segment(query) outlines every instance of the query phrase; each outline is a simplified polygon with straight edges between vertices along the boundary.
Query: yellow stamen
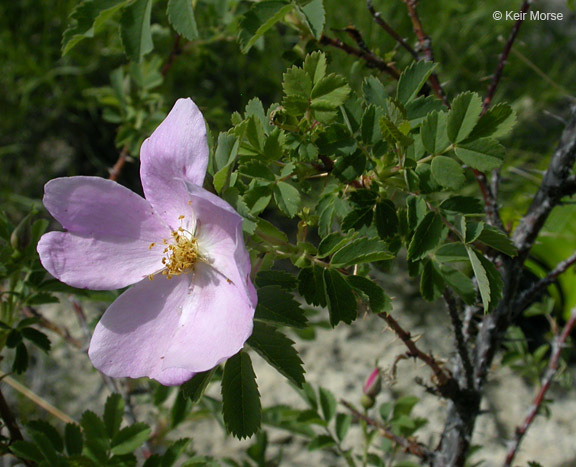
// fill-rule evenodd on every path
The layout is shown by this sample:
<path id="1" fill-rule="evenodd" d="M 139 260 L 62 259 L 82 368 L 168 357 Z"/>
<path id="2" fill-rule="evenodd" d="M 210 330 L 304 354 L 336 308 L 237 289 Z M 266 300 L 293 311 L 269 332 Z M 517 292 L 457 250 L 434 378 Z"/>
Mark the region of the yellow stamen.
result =
<path id="1" fill-rule="evenodd" d="M 149 250 L 150 250 L 157 244 L 153 242 L 153 244 L 152 242 L 149 246 Z"/>
<path id="2" fill-rule="evenodd" d="M 199 253 L 197 240 L 193 236 L 187 235 L 184 229 L 180 228 L 172 233 L 172 239 L 173 243 L 168 245 L 164 252 L 167 256 L 162 259 L 162 262 L 166 268 L 162 273 L 169 279 L 174 276 L 193 271 L 196 263 L 202 260 L 200 253 Z"/>

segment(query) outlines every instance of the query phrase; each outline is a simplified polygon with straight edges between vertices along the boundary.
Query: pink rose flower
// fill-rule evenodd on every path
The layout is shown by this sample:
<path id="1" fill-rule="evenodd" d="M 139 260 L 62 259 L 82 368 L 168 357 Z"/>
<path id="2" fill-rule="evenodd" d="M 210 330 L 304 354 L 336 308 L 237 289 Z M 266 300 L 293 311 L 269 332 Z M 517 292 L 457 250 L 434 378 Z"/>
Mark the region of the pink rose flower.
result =
<path id="1" fill-rule="evenodd" d="M 242 218 L 228 203 L 202 188 L 208 162 L 208 152 L 205 123 L 197 106 L 189 99 L 180 99 L 166 118 L 142 146 L 140 172 L 145 198 L 112 181 L 96 177 L 83 176 L 53 179 L 45 185 L 44 206 L 62 225 L 66 232 L 51 232 L 44 235 L 37 246 L 41 262 L 54 277 L 74 287 L 101 290 L 119 289 L 134 284 L 111 304 L 96 327 L 90 343 L 89 356 L 96 368 L 112 377 L 150 377 L 165 385 L 179 385 L 201 372 L 211 369 L 239 351 L 252 332 L 252 322 L 257 300 L 256 292 L 250 280 L 250 264 L 241 229 Z"/>

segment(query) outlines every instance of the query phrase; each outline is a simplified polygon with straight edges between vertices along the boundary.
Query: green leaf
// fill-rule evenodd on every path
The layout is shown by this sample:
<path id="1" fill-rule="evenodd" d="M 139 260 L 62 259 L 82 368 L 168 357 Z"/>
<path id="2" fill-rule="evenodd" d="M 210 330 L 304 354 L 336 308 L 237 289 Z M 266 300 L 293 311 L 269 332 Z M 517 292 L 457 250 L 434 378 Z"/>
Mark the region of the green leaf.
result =
<path id="1" fill-rule="evenodd" d="M 34 420 L 29 422 L 27 426 L 29 430 L 33 430 L 44 435 L 53 449 L 52 451 L 62 452 L 64 448 L 64 444 L 62 438 L 56 429 L 49 423 L 43 420 Z"/>
<path id="2" fill-rule="evenodd" d="M 517 255 L 517 250 L 512 240 L 501 230 L 489 225 L 484 225 L 484 228 L 478 238 L 479 241 L 509 256 L 513 257 Z"/>
<path id="3" fill-rule="evenodd" d="M 71 456 L 79 455 L 82 453 L 83 445 L 83 436 L 79 426 L 74 423 L 67 423 L 65 427 L 65 441 L 66 451 L 70 457 Z"/>
<path id="4" fill-rule="evenodd" d="M 220 193 L 230 184 L 230 176 L 232 168 L 237 158 L 239 146 L 239 140 L 235 136 L 224 133 L 219 133 L 218 142 L 214 158 L 214 170 L 213 185 L 217 192 Z"/>
<path id="5" fill-rule="evenodd" d="M 427 260 L 422 271 L 420 285 L 420 289 L 422 296 L 425 300 L 431 301 L 435 300 L 441 296 L 445 286 L 444 280 L 436 263 L 432 260 Z"/>
<path id="6" fill-rule="evenodd" d="M 18 440 L 11 444 L 9 448 L 12 453 L 19 458 L 28 460 L 39 463 L 43 462 L 45 459 L 43 454 L 38 447 L 34 444 L 30 442 Z"/>
<path id="7" fill-rule="evenodd" d="M 352 421 L 352 416 L 348 414 L 340 413 L 336 415 L 335 427 L 335 431 L 337 438 L 341 441 L 343 441 L 347 434 L 351 425 Z"/>
<path id="8" fill-rule="evenodd" d="M 434 254 L 435 258 L 440 262 L 445 263 L 463 261 L 468 261 L 468 255 L 465 246 L 461 243 L 448 243 L 443 245 L 436 250 Z"/>
<path id="9" fill-rule="evenodd" d="M 47 335 L 42 332 L 30 327 L 24 327 L 21 331 L 23 337 L 28 340 L 34 343 L 38 347 L 46 352 L 48 352 L 51 348 L 51 343 Z"/>
<path id="10" fill-rule="evenodd" d="M 303 329 L 307 324 L 307 320 L 299 304 L 294 298 L 292 294 L 277 285 L 263 287 L 258 290 L 258 303 L 255 315 L 255 319 L 274 325 L 285 325 Z"/>
<path id="11" fill-rule="evenodd" d="M 429 212 L 418 225 L 408 248 L 408 259 L 412 261 L 416 261 L 425 257 L 428 252 L 432 250 L 443 241 L 447 233 L 447 229 L 440 216 L 433 212 Z"/>
<path id="12" fill-rule="evenodd" d="M 420 130 L 420 134 L 422 139 L 422 143 L 424 147 L 429 153 L 434 155 L 439 154 L 446 150 L 450 144 L 447 134 L 447 112 L 434 112 L 427 115 L 427 116 L 423 121 Z"/>
<path id="13" fill-rule="evenodd" d="M 323 238 L 318 247 L 317 258 L 323 258 L 329 256 L 354 238 L 356 234 L 349 236 L 344 236 L 338 232 L 334 232 Z"/>
<path id="14" fill-rule="evenodd" d="M 28 352 L 26 347 L 23 343 L 19 343 L 16 347 L 16 350 L 12 366 L 12 372 L 20 374 L 26 371 L 28 367 Z"/>
<path id="15" fill-rule="evenodd" d="M 384 313 L 392 311 L 392 304 L 390 299 L 386 294 L 383 289 L 371 280 L 365 277 L 352 275 L 347 277 L 348 283 L 355 289 L 361 292 L 367 296 L 369 301 L 370 307 L 373 313 Z"/>
<path id="16" fill-rule="evenodd" d="M 331 74 L 324 77 L 313 86 L 311 94 L 311 108 L 315 110 L 326 111 L 334 110 L 345 103 L 351 90 L 344 77 L 340 75 Z"/>
<path id="17" fill-rule="evenodd" d="M 144 423 L 140 422 L 124 428 L 117 433 L 112 439 L 111 444 L 111 452 L 115 455 L 125 455 L 131 453 L 139 447 L 149 438 L 151 431 L 150 427 Z"/>
<path id="18" fill-rule="evenodd" d="M 256 276 L 255 283 L 259 289 L 268 286 L 278 286 L 286 290 L 292 290 L 296 288 L 297 284 L 297 278 L 292 274 L 288 272 L 279 270 L 260 270 Z"/>
<path id="19" fill-rule="evenodd" d="M 387 104 L 388 96 L 384 86 L 381 81 L 377 78 L 373 76 L 369 76 L 364 79 L 362 87 L 364 98 L 368 104 L 372 104 L 384 110 L 388 109 L 387 108 Z"/>
<path id="20" fill-rule="evenodd" d="M 484 214 L 484 208 L 481 201 L 479 199 L 470 197 L 462 196 L 455 196 L 445 200 L 441 203 L 439 207 L 444 210 L 448 211 L 455 212 L 466 215 L 470 215 L 472 214 L 477 215 Z"/>
<path id="21" fill-rule="evenodd" d="M 304 59 L 303 69 L 309 77 L 312 85 L 316 84 L 325 76 L 326 72 L 326 58 L 324 53 L 316 51 L 306 56 L 305 61 Z M 323 0 L 319 0 L 320 2 Z"/>
<path id="22" fill-rule="evenodd" d="M 442 264 L 439 269 L 442 276 L 447 285 L 451 287 L 462 299 L 468 305 L 474 304 L 476 300 L 476 291 L 472 279 L 455 269 Z"/>
<path id="23" fill-rule="evenodd" d="M 409 67 L 404 70 L 399 79 L 397 90 L 397 98 L 402 104 L 406 104 L 415 98 L 420 90 L 424 85 L 436 66 L 433 62 L 423 61 L 418 61 L 412 63 Z"/>
<path id="24" fill-rule="evenodd" d="M 174 429 L 184 421 L 186 417 L 189 413 L 192 408 L 193 402 L 183 395 L 183 388 L 180 388 L 173 403 L 172 407 L 170 411 L 170 428 Z"/>
<path id="25" fill-rule="evenodd" d="M 501 297 L 503 284 L 501 276 L 493 264 L 487 259 L 472 248 L 467 247 L 469 257 L 477 282 L 485 312 L 491 311 L 497 303 Z"/>
<path id="26" fill-rule="evenodd" d="M 294 5 L 285 1 L 273 0 L 269 0 L 251 4 L 253 5 L 246 13 L 240 23 L 240 32 L 239 39 L 242 53 L 247 53 L 254 44 L 270 29 L 278 22 L 284 18 L 294 7 Z"/>
<path id="27" fill-rule="evenodd" d="M 124 411 L 124 400 L 120 394 L 115 393 L 109 396 L 106 401 L 103 418 L 107 433 L 109 438 L 113 438 L 119 430 L 123 419 Z"/>
<path id="28" fill-rule="evenodd" d="M 303 363 L 294 347 L 294 342 L 276 329 L 260 322 L 255 322 L 253 332 L 251 336 L 248 340 L 248 345 L 264 358 L 268 363 L 298 387 L 302 387 L 302 384 L 305 382 L 304 375 Z"/>
<path id="29" fill-rule="evenodd" d="M 480 98 L 476 93 L 467 92 L 459 95 L 453 100 L 452 107 L 448 114 L 447 125 L 447 134 L 450 141 L 454 143 L 459 143 L 469 136 L 479 119 L 482 108 L 482 102 Z"/>
<path id="30" fill-rule="evenodd" d="M 434 112 L 440 112 L 444 107 L 442 101 L 435 96 L 419 96 L 410 102 L 405 106 L 406 114 L 405 118 L 409 121 L 411 128 L 415 128 L 422 124 L 425 118 L 430 114 Z"/>
<path id="31" fill-rule="evenodd" d="M 326 449 L 336 444 L 334 440 L 331 436 L 325 435 L 317 435 L 308 445 L 308 450 L 313 451 L 319 449 Z"/>
<path id="32" fill-rule="evenodd" d="M 462 230 L 464 234 L 465 242 L 467 243 L 471 243 L 475 242 L 483 230 L 485 225 L 483 222 L 476 222 L 472 221 L 462 218 L 461 222 Z"/>
<path id="33" fill-rule="evenodd" d="M 293 66 L 283 74 L 283 90 L 286 96 L 293 96 L 302 98 L 306 100 L 306 105 L 312 91 L 313 79 L 306 70 Z"/>
<path id="34" fill-rule="evenodd" d="M 351 287 L 340 273 L 333 269 L 325 269 L 323 273 L 324 284 L 326 293 L 331 325 L 335 326 L 341 321 L 350 324 L 357 316 L 357 304 L 353 293 Z"/>
<path id="35" fill-rule="evenodd" d="M 373 210 L 372 206 L 368 206 L 353 210 L 348 213 L 342 221 L 341 228 L 343 232 L 347 232 L 351 229 L 359 230 L 361 227 L 370 225 L 372 221 L 373 214 Z"/>
<path id="36" fill-rule="evenodd" d="M 479 120 L 469 137 L 469 139 L 476 139 L 486 137 L 492 137 L 494 138 L 503 136 L 510 132 L 516 122 L 516 115 L 513 109 L 508 104 L 500 103 L 495 106 L 490 108 Z"/>
<path id="37" fill-rule="evenodd" d="M 169 21 L 175 31 L 189 41 L 195 40 L 198 36 L 198 31 L 195 19 L 193 4 L 193 0 L 168 0 L 167 15 Z"/>
<path id="38" fill-rule="evenodd" d="M 86 411 L 82 414 L 81 421 L 81 425 L 84 432 L 86 448 L 91 455 L 93 457 L 100 462 L 106 462 L 107 457 L 107 452 L 109 448 L 109 440 L 106 428 L 103 422 L 99 419 L 97 415 L 90 411 Z"/>
<path id="39" fill-rule="evenodd" d="M 449 189 L 456 190 L 460 188 L 465 183 L 466 179 L 461 165 L 452 158 L 444 156 L 437 156 L 433 158 L 431 165 L 431 171 L 434 178 L 440 185 Z"/>
<path id="40" fill-rule="evenodd" d="M 394 203 L 390 200 L 383 200 L 376 205 L 375 212 L 375 224 L 380 237 L 386 239 L 394 236 L 398 231 L 398 219 Z"/>
<path id="41" fill-rule="evenodd" d="M 215 368 L 204 372 L 197 373 L 190 381 L 185 383 L 181 386 L 183 397 L 187 398 L 194 404 L 198 402 L 202 397 L 215 372 Z"/>
<path id="42" fill-rule="evenodd" d="M 504 147 L 495 140 L 488 138 L 482 138 L 477 140 L 461 144 L 455 147 L 455 153 L 460 160 L 469 166 L 483 172 L 489 171 L 501 167 L 505 153 Z"/>
<path id="43" fill-rule="evenodd" d="M 319 399 L 320 405 L 325 422 L 330 422 L 336 414 L 337 407 L 337 403 L 335 398 L 333 394 L 328 390 L 320 386 L 319 391 Z"/>
<path id="44" fill-rule="evenodd" d="M 299 283 L 298 290 L 300 294 L 304 297 L 308 304 L 325 307 L 327 305 L 323 274 L 323 269 L 315 265 L 313 267 L 301 269 L 298 278 Z"/>
<path id="45" fill-rule="evenodd" d="M 135 62 L 141 63 L 143 56 L 153 50 L 153 44 L 150 25 L 152 5 L 152 0 L 136 0 L 123 9 L 120 22 L 122 43 L 126 54 L 129 59 Z"/>
<path id="46" fill-rule="evenodd" d="M 297 188 L 283 181 L 279 181 L 274 185 L 273 190 L 274 198 L 280 210 L 291 218 L 295 216 L 298 212 L 300 207 L 301 199 L 300 193 Z"/>
<path id="47" fill-rule="evenodd" d="M 379 121 L 380 130 L 383 136 L 389 144 L 394 145 L 399 144 L 400 146 L 407 147 L 412 144 L 413 141 L 411 137 L 404 134 L 400 130 L 391 120 L 386 117 L 382 117 Z"/>
<path id="48" fill-rule="evenodd" d="M 66 55 L 80 42 L 86 38 L 92 38 L 95 34 L 109 18 L 121 8 L 128 3 L 129 0 L 84 0 L 77 4 L 70 15 L 70 21 L 68 26 L 63 35 L 62 42 L 62 56 Z"/>
<path id="49" fill-rule="evenodd" d="M 368 105 L 365 110 L 361 122 L 361 133 L 362 139 L 365 143 L 370 144 L 374 144 L 381 140 L 382 138 L 379 125 L 379 113 L 374 105 Z"/>
<path id="50" fill-rule="evenodd" d="M 227 360 L 224 370 L 222 382 L 222 391 L 223 415 L 227 430 L 238 438 L 246 438 L 251 436 L 259 429 L 261 420 L 261 410 L 260 397 L 250 357 L 246 352 L 240 352 Z"/>
<path id="51" fill-rule="evenodd" d="M 371 238 L 361 237 L 349 243 L 334 253 L 330 262 L 332 266 L 341 268 L 356 264 L 392 259 L 394 255 L 388 251 L 387 244 L 378 238 Z"/>
<path id="52" fill-rule="evenodd" d="M 323 4 L 323 0 L 313 0 L 304 6 L 299 8 L 304 16 L 309 27 L 313 35 L 316 40 L 320 40 L 325 22 L 325 10 Z"/>

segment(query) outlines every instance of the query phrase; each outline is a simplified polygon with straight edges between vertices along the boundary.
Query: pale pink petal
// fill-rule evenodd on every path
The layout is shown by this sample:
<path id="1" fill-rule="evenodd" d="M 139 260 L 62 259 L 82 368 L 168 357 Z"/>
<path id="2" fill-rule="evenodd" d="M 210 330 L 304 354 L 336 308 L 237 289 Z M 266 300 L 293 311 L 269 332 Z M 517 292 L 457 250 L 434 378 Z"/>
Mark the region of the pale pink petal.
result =
<path id="1" fill-rule="evenodd" d="M 198 108 L 191 99 L 179 99 L 167 117 L 143 144 L 140 151 L 141 167 L 140 173 L 145 197 L 173 229 L 179 226 L 174 224 L 180 215 L 186 215 L 189 211 L 186 205 L 188 200 L 186 196 L 186 183 L 202 186 L 208 163 L 208 149 L 205 123 L 201 113 Z"/>
<path id="2" fill-rule="evenodd" d="M 193 372 L 201 372 L 212 368 L 237 353 L 251 334 L 254 307 L 242 289 L 230 283 L 206 264 L 198 264 L 192 282 L 192 293 L 187 297 L 177 332 L 171 338 L 162 368 L 183 368 Z"/>
<path id="3" fill-rule="evenodd" d="M 179 329 L 184 305 L 188 301 L 190 293 L 190 275 L 176 276 L 169 280 L 164 275 L 158 275 L 151 281 L 147 279 L 137 284 L 121 295 L 108 309 L 96 327 L 90 344 L 89 355 L 95 367 L 107 375 L 114 377 L 150 377 L 165 385 L 179 385 L 193 377 L 194 372 L 183 368 L 164 368 L 163 364 L 167 351 Z"/>
<path id="4" fill-rule="evenodd" d="M 170 231 L 146 200 L 115 182 L 95 177 L 70 177 L 52 180 L 46 184 L 44 202 L 46 207 L 68 232 L 50 232 L 42 237 L 37 248 L 42 264 L 54 277 L 74 287 L 102 290 L 121 288 L 139 281 L 161 269 L 162 247 L 148 248 L 154 242 L 161 242 L 165 238 L 170 238 Z"/>
<path id="5" fill-rule="evenodd" d="M 238 287 L 244 290 L 252 303 L 256 305 L 256 292 L 250 280 L 250 274 L 251 266 L 249 256 L 244 243 L 242 228 L 242 217 L 225 201 L 200 187 L 189 185 L 190 205 L 196 219 L 196 233 L 201 252 L 208 257 L 209 264 Z"/>

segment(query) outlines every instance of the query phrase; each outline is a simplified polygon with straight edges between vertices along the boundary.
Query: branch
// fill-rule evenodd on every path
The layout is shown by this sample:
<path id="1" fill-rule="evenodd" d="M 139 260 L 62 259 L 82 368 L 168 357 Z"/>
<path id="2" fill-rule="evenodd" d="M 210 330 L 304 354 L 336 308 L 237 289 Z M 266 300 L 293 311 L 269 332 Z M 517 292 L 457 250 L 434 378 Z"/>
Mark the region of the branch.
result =
<path id="1" fill-rule="evenodd" d="M 557 266 L 542 279 L 534 284 L 519 297 L 516 307 L 519 312 L 525 309 L 536 300 L 539 294 L 543 292 L 547 287 L 556 281 L 558 277 L 576 263 L 576 251 L 569 258 L 557 264 Z"/>
<path id="2" fill-rule="evenodd" d="M 110 171 L 109 180 L 116 181 L 118 178 L 126 162 L 128 155 L 128 147 L 129 146 L 125 145 L 120 152 L 117 160 L 114 165 Z"/>
<path id="3" fill-rule="evenodd" d="M 483 104 L 482 114 L 486 113 L 490 105 L 500 81 L 508 57 L 521 26 L 524 21 L 525 15 L 530 7 L 532 0 L 524 0 L 520 12 L 521 13 L 514 25 L 503 50 L 500 55 L 498 64 L 485 98 Z"/>
<path id="4" fill-rule="evenodd" d="M 404 451 L 404 452 L 412 454 L 420 458 L 425 462 L 431 460 L 433 457 L 433 453 L 426 447 L 412 438 L 405 438 L 394 434 L 379 422 L 371 418 L 355 409 L 352 404 L 344 400 L 339 401 L 347 408 L 356 419 L 362 420 L 372 427 L 376 428 L 381 435 L 399 445 Z"/>
<path id="5" fill-rule="evenodd" d="M 174 61 L 178 55 L 182 52 L 182 48 L 180 43 L 181 41 L 181 37 L 179 34 L 176 38 L 172 48 L 166 62 L 163 66 L 161 70 L 162 77 L 165 77 L 172 66 Z"/>
<path id="6" fill-rule="evenodd" d="M 407 356 L 417 358 L 426 364 L 433 372 L 436 378 L 438 392 L 445 397 L 449 398 L 453 398 L 458 391 L 457 383 L 449 372 L 443 369 L 435 358 L 431 355 L 420 350 L 416 345 L 410 333 L 404 330 L 396 320 L 389 313 L 379 313 L 378 315 L 381 319 L 385 320 L 388 325 L 402 341 L 408 349 Z"/>
<path id="7" fill-rule="evenodd" d="M 570 318 L 564 327 L 560 335 L 554 338 L 552 349 L 552 354 L 546 371 L 542 379 L 540 389 L 534 399 L 526 417 L 521 426 L 517 427 L 515 431 L 515 436 L 509 449 L 504 464 L 505 467 L 510 466 L 515 456 L 526 433 L 539 411 L 545 399 L 545 396 L 558 370 L 558 365 L 561 353 L 570 334 L 576 323 L 576 307 L 572 309 Z"/>
<path id="8" fill-rule="evenodd" d="M 395 79 L 400 78 L 400 73 L 391 65 L 390 65 L 380 58 L 371 52 L 369 53 L 364 50 L 355 48 L 337 39 L 331 38 L 323 34 L 319 42 L 324 45 L 332 46 L 342 50 L 348 54 L 361 58 L 365 61 L 368 67 L 375 68 L 387 73 Z"/>
<path id="9" fill-rule="evenodd" d="M 383 20 L 380 12 L 376 12 L 373 6 L 372 0 L 367 0 L 367 7 L 373 18 L 378 25 L 388 33 L 391 37 L 395 39 L 397 43 L 407 50 L 412 56 L 416 61 L 419 58 L 417 52 L 387 23 Z"/>
<path id="10" fill-rule="evenodd" d="M 571 111 L 571 116 L 561 136 L 560 141 L 552 157 L 541 184 L 527 212 L 521 220 L 513 235 L 513 240 L 519 250 L 518 255 L 521 261 L 525 260 L 538 235 L 551 211 L 574 186 L 574 178 L 571 171 L 576 159 L 576 106 L 572 106 Z"/>
<path id="11" fill-rule="evenodd" d="M 75 338 L 69 333 L 68 329 L 60 327 L 43 316 L 38 311 L 31 307 L 25 307 L 21 310 L 25 316 L 29 317 L 38 318 L 40 326 L 53 332 L 60 336 L 67 342 L 77 349 L 83 349 L 84 347 L 81 341 Z"/>
<path id="12" fill-rule="evenodd" d="M 432 46 L 432 42 L 429 36 L 425 33 L 416 8 L 417 4 L 417 0 L 403 0 L 407 7 L 412 24 L 414 32 L 417 37 L 421 51 L 422 51 L 424 60 L 434 62 L 434 56 Z M 446 95 L 441 85 L 437 73 L 432 73 L 429 78 L 429 81 L 432 88 L 437 97 L 442 100 L 442 101 L 447 108 L 450 108 Z"/>
<path id="13" fill-rule="evenodd" d="M 463 332 L 463 324 L 458 311 L 458 306 L 455 298 L 450 290 L 446 288 L 443 294 L 450 317 L 455 336 L 457 352 L 461 361 L 467 386 L 470 390 L 474 387 L 473 376 L 474 371 L 473 368 Z"/>

